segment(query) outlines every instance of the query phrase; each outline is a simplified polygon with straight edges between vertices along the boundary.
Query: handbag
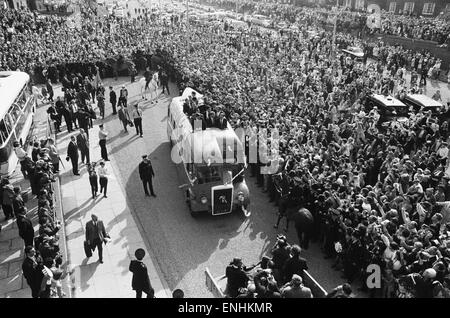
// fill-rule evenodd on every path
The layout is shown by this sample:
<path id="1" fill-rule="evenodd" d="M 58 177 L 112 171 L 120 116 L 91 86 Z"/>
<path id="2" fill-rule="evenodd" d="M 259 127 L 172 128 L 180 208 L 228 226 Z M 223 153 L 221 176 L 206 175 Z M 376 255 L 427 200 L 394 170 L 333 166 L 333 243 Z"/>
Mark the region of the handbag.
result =
<path id="1" fill-rule="evenodd" d="M 88 258 L 92 256 L 92 251 L 90 246 L 88 242 L 88 241 L 85 240 L 84 243 L 84 249 L 86 256 L 87 258 L 88 256 Z"/>
<path id="2" fill-rule="evenodd" d="M 134 125 L 132 121 L 130 120 L 128 120 L 128 123 L 130 127 L 133 127 Z"/>

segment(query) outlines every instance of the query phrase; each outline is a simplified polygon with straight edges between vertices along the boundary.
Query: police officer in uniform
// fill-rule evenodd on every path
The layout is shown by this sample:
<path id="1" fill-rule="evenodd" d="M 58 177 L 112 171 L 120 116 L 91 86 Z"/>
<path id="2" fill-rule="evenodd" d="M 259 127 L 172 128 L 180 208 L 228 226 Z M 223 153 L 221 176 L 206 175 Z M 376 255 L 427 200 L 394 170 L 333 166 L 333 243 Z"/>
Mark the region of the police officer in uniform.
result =
<path id="1" fill-rule="evenodd" d="M 144 155 L 142 156 L 143 160 L 139 165 L 139 174 L 141 179 L 143 183 L 144 191 L 146 196 L 150 196 L 149 192 L 148 191 L 148 187 L 150 188 L 150 192 L 153 197 L 156 197 L 156 194 L 154 192 L 152 183 L 152 179 L 155 175 L 150 161 L 147 156 L 148 155 Z"/>

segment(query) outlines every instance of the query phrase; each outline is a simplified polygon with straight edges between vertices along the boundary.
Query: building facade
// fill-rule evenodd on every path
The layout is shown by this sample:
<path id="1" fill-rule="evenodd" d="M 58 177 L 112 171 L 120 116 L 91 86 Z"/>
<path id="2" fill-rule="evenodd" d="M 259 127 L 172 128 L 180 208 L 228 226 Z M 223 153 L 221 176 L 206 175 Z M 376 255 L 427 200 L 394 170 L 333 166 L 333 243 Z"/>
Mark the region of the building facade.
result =
<path id="1" fill-rule="evenodd" d="M 19 10 L 28 9 L 29 5 L 27 0 L 0 0 L 0 7 L 3 8 L 7 8 Z"/>
<path id="2" fill-rule="evenodd" d="M 396 14 L 412 14 L 418 16 L 427 16 L 432 17 L 437 16 L 441 14 L 441 12 L 445 13 L 450 11 L 450 2 L 447 0 L 379 0 L 374 2 L 380 5 L 381 9 Z"/>

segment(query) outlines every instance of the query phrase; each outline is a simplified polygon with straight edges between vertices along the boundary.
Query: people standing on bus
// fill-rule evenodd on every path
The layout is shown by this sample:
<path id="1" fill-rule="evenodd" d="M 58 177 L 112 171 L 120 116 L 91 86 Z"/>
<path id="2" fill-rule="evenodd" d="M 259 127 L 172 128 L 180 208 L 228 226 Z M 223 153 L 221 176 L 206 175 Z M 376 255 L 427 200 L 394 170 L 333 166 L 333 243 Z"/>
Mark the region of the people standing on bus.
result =
<path id="1" fill-rule="evenodd" d="M 113 114 L 113 115 L 117 114 L 116 106 L 117 102 L 117 95 L 114 90 L 112 86 L 110 86 L 110 102 L 112 106 Z"/>
<path id="2" fill-rule="evenodd" d="M 127 130 L 128 121 L 129 121 L 128 117 L 128 112 L 126 108 L 125 108 L 121 105 L 119 105 L 118 116 L 119 120 L 122 122 L 124 129 L 125 132 L 129 132 Z"/>
<path id="3" fill-rule="evenodd" d="M 139 165 L 139 174 L 143 184 L 144 190 L 146 196 L 150 196 L 150 195 L 148 191 L 148 187 L 150 188 L 150 192 L 152 196 L 156 197 L 153 187 L 152 183 L 152 179 L 155 175 L 150 161 L 147 156 L 148 155 L 144 155 L 142 156 L 143 160 Z"/>
<path id="4" fill-rule="evenodd" d="M 50 79 L 48 79 L 46 83 L 46 88 L 49 95 L 48 100 L 52 102 L 53 102 L 53 99 L 54 93 L 52 85 Z"/>
<path id="5" fill-rule="evenodd" d="M 91 188 L 92 196 L 92 197 L 94 200 L 97 195 L 98 189 L 98 176 L 95 167 L 96 167 L 96 163 L 95 162 L 91 164 L 89 163 L 87 164 L 87 168 L 89 176 L 89 180 Z"/>
<path id="6" fill-rule="evenodd" d="M 106 146 L 106 139 L 108 135 L 108 132 L 104 129 L 104 125 L 102 124 L 99 125 L 100 130 L 98 134 L 99 136 L 99 143 L 101 150 L 101 158 L 106 161 L 109 161 Z"/>
<path id="7" fill-rule="evenodd" d="M 85 162 L 85 158 L 88 165 L 90 162 L 89 144 L 89 140 L 83 128 L 79 128 L 79 133 L 76 138 L 78 147 L 80 151 L 81 155 L 81 160 L 84 165 Z"/>
<path id="8" fill-rule="evenodd" d="M 14 196 L 14 189 L 12 185 L 10 183 L 9 179 L 5 178 L 4 177 L 1 181 L 1 190 L 2 208 L 5 215 L 5 220 L 7 220 L 10 218 L 14 218 L 13 201 L 12 203 Z"/>
<path id="9" fill-rule="evenodd" d="M 120 91 L 119 104 L 121 104 L 125 107 L 127 107 L 128 90 L 126 89 L 124 85 L 123 85 Z"/>
<path id="10" fill-rule="evenodd" d="M 47 110 L 47 112 L 50 116 L 50 117 L 54 122 L 55 129 L 57 132 L 61 132 L 60 128 L 61 122 L 61 116 L 56 109 L 55 105 L 52 103 Z"/>
<path id="11" fill-rule="evenodd" d="M 48 141 L 48 147 L 49 151 L 48 153 L 52 163 L 53 168 L 53 172 L 55 173 L 59 172 L 59 163 L 60 159 L 58 151 L 55 145 L 55 143 L 53 139 L 49 138 Z"/>
<path id="12" fill-rule="evenodd" d="M 132 115 L 134 123 L 136 130 L 136 135 L 140 135 L 140 137 L 143 137 L 142 124 L 142 110 L 139 109 L 139 104 L 136 104 L 132 113 Z"/>
<path id="13" fill-rule="evenodd" d="M 13 145 L 14 151 L 21 165 L 21 171 L 25 179 L 28 178 L 26 171 L 25 160 L 27 153 L 23 148 L 18 141 L 14 141 Z"/>
<path id="14" fill-rule="evenodd" d="M 107 194 L 108 176 L 109 172 L 105 166 L 105 162 L 101 161 L 100 163 L 100 167 L 98 168 L 98 172 L 100 187 L 100 193 L 104 192 L 103 193 L 105 198 L 107 198 Z"/>
<path id="15" fill-rule="evenodd" d="M 78 160 L 79 156 L 78 151 L 78 145 L 77 145 L 75 136 L 71 136 L 71 140 L 69 143 L 68 147 L 66 160 L 69 161 L 69 159 L 71 160 L 73 169 L 72 170 L 74 175 L 80 175 L 78 171 Z"/>

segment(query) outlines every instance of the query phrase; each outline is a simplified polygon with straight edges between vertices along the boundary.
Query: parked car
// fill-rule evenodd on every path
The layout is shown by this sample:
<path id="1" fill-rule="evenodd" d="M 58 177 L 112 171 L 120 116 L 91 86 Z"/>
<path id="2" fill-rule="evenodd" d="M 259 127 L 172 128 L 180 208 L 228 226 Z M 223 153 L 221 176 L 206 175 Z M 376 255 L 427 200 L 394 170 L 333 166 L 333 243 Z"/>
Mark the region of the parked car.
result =
<path id="1" fill-rule="evenodd" d="M 343 52 L 357 59 L 358 60 L 363 60 L 365 55 L 365 54 L 362 48 L 357 47 L 353 46 L 350 46 L 346 48 L 348 49 L 342 49 L 342 53 Z"/>
<path id="2" fill-rule="evenodd" d="M 371 94 L 366 99 L 365 106 L 366 112 L 369 112 L 376 107 L 378 112 L 380 116 L 379 124 L 382 126 L 386 126 L 395 121 L 404 122 L 408 121 L 408 106 L 401 101 L 391 96 L 387 96 L 379 94 Z"/>
<path id="3" fill-rule="evenodd" d="M 411 106 L 412 106 L 415 112 L 419 111 L 420 110 L 427 111 L 431 110 L 434 115 L 439 115 L 444 107 L 444 105 L 438 101 L 435 100 L 425 95 L 421 94 L 407 94 L 402 100 L 406 105 Z"/>
<path id="4" fill-rule="evenodd" d="M 288 22 L 287 24 L 285 21 L 280 21 L 282 22 L 277 23 L 277 27 L 280 29 L 285 29 L 289 28 Z"/>
<path id="5" fill-rule="evenodd" d="M 272 22 L 269 17 L 262 15 L 252 15 L 250 21 L 255 24 L 258 25 L 265 27 L 270 27 L 272 24 Z"/>

